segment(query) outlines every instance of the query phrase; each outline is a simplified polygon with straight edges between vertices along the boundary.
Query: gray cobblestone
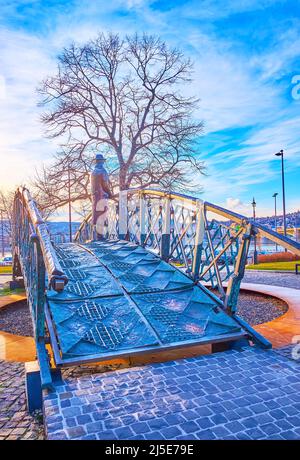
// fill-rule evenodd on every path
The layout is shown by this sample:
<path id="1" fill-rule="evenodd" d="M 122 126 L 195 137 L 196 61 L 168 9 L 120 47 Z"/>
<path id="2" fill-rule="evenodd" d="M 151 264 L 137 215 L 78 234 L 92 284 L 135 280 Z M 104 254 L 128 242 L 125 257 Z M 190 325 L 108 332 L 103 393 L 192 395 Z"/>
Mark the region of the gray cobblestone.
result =
<path id="1" fill-rule="evenodd" d="M 283 356 L 271 350 L 266 351 L 254 348 L 248 348 L 242 351 L 234 350 L 214 355 L 203 356 L 166 363 L 153 364 L 140 368 L 118 371 L 86 377 L 69 378 L 65 385 L 56 388 L 56 394 L 60 397 L 46 399 L 45 410 L 47 427 L 58 424 L 55 432 L 48 435 L 50 439 L 65 437 L 71 439 L 95 439 L 178 439 L 297 439 L 300 435 L 300 399 L 299 395 L 300 381 L 299 365 Z M 61 395 L 71 392 L 70 401 L 76 401 L 76 405 L 64 406 L 64 402 L 69 400 Z M 60 429 L 61 417 L 64 429 Z M 7 436 L 15 436 L 10 430 Z"/>
<path id="2" fill-rule="evenodd" d="M 0 440 L 12 440 L 25 439 L 40 440 L 44 438 L 44 433 L 43 426 L 41 422 L 42 417 L 36 418 L 28 414 L 26 406 L 25 385 L 25 372 L 23 363 L 9 362 L 0 360 Z M 49 412 L 51 409 L 52 399 L 47 401 Z M 54 411 L 60 412 L 55 406 Z M 57 401 L 57 397 L 52 401 Z"/>

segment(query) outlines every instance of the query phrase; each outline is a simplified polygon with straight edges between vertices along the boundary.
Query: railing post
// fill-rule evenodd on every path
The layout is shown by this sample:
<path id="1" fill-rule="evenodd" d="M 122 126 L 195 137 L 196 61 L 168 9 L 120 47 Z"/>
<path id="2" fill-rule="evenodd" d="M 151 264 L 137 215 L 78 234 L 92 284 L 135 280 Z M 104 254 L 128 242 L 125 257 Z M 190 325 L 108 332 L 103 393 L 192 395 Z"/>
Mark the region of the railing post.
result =
<path id="1" fill-rule="evenodd" d="M 146 209 L 144 196 L 142 192 L 141 191 L 139 200 L 140 202 L 139 218 L 140 226 L 140 245 L 142 245 L 143 246 L 145 241 L 146 235 Z"/>
<path id="2" fill-rule="evenodd" d="M 228 283 L 224 305 L 230 314 L 234 314 L 236 311 L 241 282 L 243 278 L 249 249 L 252 232 L 252 228 L 251 224 L 247 224 L 245 231 L 242 236 L 242 242 L 241 242 L 236 260 L 234 273 L 229 280 Z"/>
<path id="3" fill-rule="evenodd" d="M 119 239 L 123 240 L 127 239 L 128 227 L 128 202 L 127 191 L 120 191 L 119 194 Z"/>
<path id="4" fill-rule="evenodd" d="M 160 250 L 161 254 L 161 258 L 166 261 L 169 259 L 170 251 L 170 203 L 171 201 L 169 196 L 165 196 L 164 200 L 163 209 L 163 220 L 162 229 L 161 246 Z"/>
<path id="5" fill-rule="evenodd" d="M 33 293 L 33 299 L 35 296 L 35 304 L 32 306 L 34 310 L 35 332 L 35 340 L 38 360 L 40 368 L 41 383 L 42 387 L 53 391 L 52 379 L 48 354 L 45 343 L 45 271 L 45 267 L 40 242 L 36 234 L 31 236 L 31 241 L 33 252 L 36 250 L 36 285 L 36 293 Z M 33 270 L 33 277 L 35 274 Z"/>
<path id="6" fill-rule="evenodd" d="M 205 229 L 205 226 L 203 213 L 204 209 L 203 210 L 204 205 L 202 200 L 197 200 L 196 207 L 196 225 L 195 244 L 193 254 L 192 275 L 195 280 L 199 278 L 199 272 L 201 263 L 201 259 Z"/>
<path id="7" fill-rule="evenodd" d="M 45 301 L 45 267 L 39 240 L 36 238 L 34 242 L 36 248 L 37 254 L 37 291 L 36 310 L 35 315 L 36 313 L 36 339 L 37 341 L 40 337 L 44 337 L 45 319 L 44 303 Z"/>

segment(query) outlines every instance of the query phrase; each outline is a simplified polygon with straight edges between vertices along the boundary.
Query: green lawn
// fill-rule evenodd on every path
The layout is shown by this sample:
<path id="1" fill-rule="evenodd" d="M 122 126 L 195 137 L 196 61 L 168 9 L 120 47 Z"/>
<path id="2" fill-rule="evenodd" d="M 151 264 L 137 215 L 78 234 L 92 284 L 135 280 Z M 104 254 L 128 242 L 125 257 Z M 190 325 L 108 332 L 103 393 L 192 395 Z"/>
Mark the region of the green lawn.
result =
<path id="1" fill-rule="evenodd" d="M 11 290 L 8 288 L 1 288 L 0 291 L 0 297 L 2 296 L 6 296 L 14 294 L 18 294 L 23 295 L 25 293 L 24 289 L 20 288 L 14 289 L 15 290 Z"/>
<path id="2" fill-rule="evenodd" d="M 247 269 L 262 270 L 274 270 L 291 271 L 295 271 L 295 265 L 296 263 L 300 263 L 300 259 L 299 261 L 292 261 L 278 262 L 260 263 L 256 265 L 250 265 L 246 266 Z"/>
<path id="3" fill-rule="evenodd" d="M 3 273 L 11 274 L 12 272 L 12 266 L 0 266 L 0 274 L 5 274 Z"/>

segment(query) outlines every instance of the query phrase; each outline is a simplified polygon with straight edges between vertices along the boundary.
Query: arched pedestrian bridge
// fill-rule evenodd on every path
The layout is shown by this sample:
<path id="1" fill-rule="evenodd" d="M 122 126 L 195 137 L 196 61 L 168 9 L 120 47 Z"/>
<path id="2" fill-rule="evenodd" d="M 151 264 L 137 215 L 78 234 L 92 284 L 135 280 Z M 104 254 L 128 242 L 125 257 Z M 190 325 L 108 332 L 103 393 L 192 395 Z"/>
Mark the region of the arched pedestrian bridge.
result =
<path id="1" fill-rule="evenodd" d="M 143 189 L 122 191 L 117 199 L 110 200 L 104 226 L 104 238 L 97 240 L 90 215 L 83 221 L 73 243 L 53 244 L 46 226 L 28 190 L 21 187 L 15 194 L 14 209 L 13 241 L 14 279 L 23 277 L 34 326 L 36 345 L 43 387 L 51 387 L 51 369 L 47 343 L 51 348 L 55 366 L 68 366 L 90 362 L 98 362 L 112 358 L 199 344 L 229 343 L 244 339 L 263 347 L 271 347 L 270 343 L 238 317 L 238 294 L 247 259 L 250 242 L 259 234 L 300 256 L 300 244 L 293 241 L 249 220 L 245 217 L 196 198 L 157 190 Z M 208 284 L 219 292 L 218 296 L 204 286 Z M 223 286 L 225 280 L 228 284 L 226 291 Z"/>

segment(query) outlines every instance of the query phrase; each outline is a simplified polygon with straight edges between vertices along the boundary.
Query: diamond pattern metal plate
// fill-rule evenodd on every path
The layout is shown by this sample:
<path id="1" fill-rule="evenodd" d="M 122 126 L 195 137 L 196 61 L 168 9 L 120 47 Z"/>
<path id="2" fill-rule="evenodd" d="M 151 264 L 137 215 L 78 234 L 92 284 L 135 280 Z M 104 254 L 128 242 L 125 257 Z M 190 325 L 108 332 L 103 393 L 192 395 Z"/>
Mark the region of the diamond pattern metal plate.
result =
<path id="1" fill-rule="evenodd" d="M 240 326 L 221 309 L 210 296 L 199 287 L 196 286 L 188 290 L 167 292 L 156 294 L 133 295 L 133 299 L 153 328 L 154 328 L 163 344 L 168 344 L 176 342 L 196 340 L 209 336 L 214 337 L 223 334 L 238 332 L 241 330 Z"/>
<path id="2" fill-rule="evenodd" d="M 95 242 L 85 245 L 107 267 L 123 286 L 128 293 L 135 293 L 152 292 L 186 288 L 193 285 L 193 281 L 174 267 L 161 260 L 160 258 L 141 247 L 133 243 L 121 241 L 115 241 L 111 242 Z"/>
<path id="3" fill-rule="evenodd" d="M 47 296 L 52 325 L 55 332 L 62 359 L 79 357 L 82 362 L 90 356 L 104 357 L 112 352 L 132 351 L 141 348 L 159 348 L 159 346 L 183 342 L 199 342 L 210 337 L 235 333 L 242 330 L 236 321 L 225 314 L 220 308 L 215 298 L 202 287 L 195 286 L 191 279 L 150 252 L 132 243 L 123 241 L 92 242 L 86 245 L 64 244 L 56 247 L 58 257 L 69 278 L 69 282 L 62 293 L 48 291 Z"/>
<path id="4" fill-rule="evenodd" d="M 123 296 L 102 298 L 91 301 L 81 301 L 64 303 L 49 301 L 51 313 L 61 352 L 62 358 L 81 356 L 81 357 L 98 354 L 100 356 L 104 354 L 117 349 L 121 351 L 136 348 L 148 346 L 157 346 L 159 343 L 155 335 L 134 304 L 127 297 Z"/>

